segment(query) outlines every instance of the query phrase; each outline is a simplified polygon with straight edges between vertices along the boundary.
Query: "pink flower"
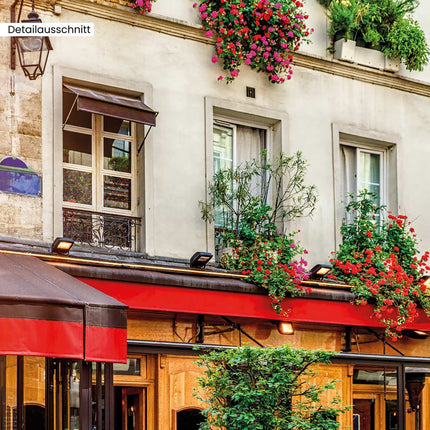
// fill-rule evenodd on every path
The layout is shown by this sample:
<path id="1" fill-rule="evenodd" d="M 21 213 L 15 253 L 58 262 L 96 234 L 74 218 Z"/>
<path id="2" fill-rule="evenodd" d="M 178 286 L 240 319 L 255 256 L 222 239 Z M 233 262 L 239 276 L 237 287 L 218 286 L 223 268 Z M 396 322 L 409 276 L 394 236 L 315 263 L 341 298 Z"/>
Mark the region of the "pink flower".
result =
<path id="1" fill-rule="evenodd" d="M 290 243 L 290 248 L 294 249 L 296 246 L 294 243 Z M 279 78 L 275 75 L 272 76 L 273 79 L 273 76 L 276 76 L 276 78 Z"/>
<path id="2" fill-rule="evenodd" d="M 271 80 L 275 82 L 279 80 L 279 77 L 276 75 L 272 75 L 271 78 Z M 291 249 L 292 248 L 296 248 L 294 247 L 296 246 L 293 244 L 290 244 Z M 294 245 L 294 246 L 293 246 L 291 245 Z"/>
<path id="3" fill-rule="evenodd" d="M 280 9 L 282 5 L 281 3 L 276 3 L 275 6 L 277 9 Z"/>
<path id="4" fill-rule="evenodd" d="M 213 36 L 213 31 L 211 30 L 207 30 L 209 31 L 206 31 L 205 35 L 206 37 L 210 37 Z"/>
<path id="5" fill-rule="evenodd" d="M 263 57 L 267 59 L 269 56 L 270 55 L 269 52 L 268 53 L 267 51 L 263 53 Z"/>
<path id="6" fill-rule="evenodd" d="M 294 37 L 294 33 L 291 31 L 290 30 L 287 34 L 287 36 L 291 38 Z"/>
<path id="7" fill-rule="evenodd" d="M 244 60 L 245 64 L 250 65 L 251 64 L 251 60 L 248 58 L 247 58 Z"/>
<path id="8" fill-rule="evenodd" d="M 199 11 L 202 12 L 206 10 L 207 6 L 204 2 L 199 8 Z"/>
<path id="9" fill-rule="evenodd" d="M 194 9 L 197 5 L 197 3 L 194 3 L 193 6 Z"/>
<path id="10" fill-rule="evenodd" d="M 221 75 L 216 79 L 219 81 L 223 79 L 223 76 Z"/>
<path id="11" fill-rule="evenodd" d="M 213 56 L 211 60 L 214 64 L 215 63 L 219 61 L 219 57 L 217 56 Z"/>
<path id="12" fill-rule="evenodd" d="M 202 12 L 204 13 L 201 13 L 201 19 L 205 19 L 208 15 L 206 12 Z"/>
<path id="13" fill-rule="evenodd" d="M 232 77 L 237 77 L 239 73 L 237 70 L 232 70 L 230 74 L 231 74 Z"/>
<path id="14" fill-rule="evenodd" d="M 136 0 L 136 2 L 137 6 L 142 7 L 143 7 L 143 0 Z"/>
<path id="15" fill-rule="evenodd" d="M 214 18 L 216 18 L 218 14 L 217 13 L 216 11 L 212 11 L 211 13 L 211 17 Z"/>

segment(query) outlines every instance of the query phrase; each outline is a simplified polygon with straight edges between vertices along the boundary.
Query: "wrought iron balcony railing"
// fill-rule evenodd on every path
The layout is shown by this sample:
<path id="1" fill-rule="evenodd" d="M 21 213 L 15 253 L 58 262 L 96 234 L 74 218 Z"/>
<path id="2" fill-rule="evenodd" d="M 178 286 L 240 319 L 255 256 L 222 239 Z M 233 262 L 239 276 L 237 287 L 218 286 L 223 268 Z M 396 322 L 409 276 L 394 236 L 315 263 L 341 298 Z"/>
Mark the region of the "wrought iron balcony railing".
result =
<path id="1" fill-rule="evenodd" d="M 67 208 L 63 208 L 63 236 L 72 238 L 76 243 L 96 247 L 109 249 L 114 248 L 125 251 L 130 251 L 134 252 L 138 251 L 138 242 L 140 222 L 140 218 L 101 213 Z"/>

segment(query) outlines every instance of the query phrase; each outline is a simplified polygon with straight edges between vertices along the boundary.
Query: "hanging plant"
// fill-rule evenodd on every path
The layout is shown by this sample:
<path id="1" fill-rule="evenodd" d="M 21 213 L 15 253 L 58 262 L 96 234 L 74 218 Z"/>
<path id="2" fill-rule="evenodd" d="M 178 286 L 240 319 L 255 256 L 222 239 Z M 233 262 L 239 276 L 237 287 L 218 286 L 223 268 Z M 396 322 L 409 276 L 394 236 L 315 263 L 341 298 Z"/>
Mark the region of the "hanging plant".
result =
<path id="1" fill-rule="evenodd" d="M 265 154 L 262 162 L 254 161 L 216 172 L 213 182 L 209 189 L 211 199 L 209 203 L 201 203 L 203 220 L 215 221 L 220 245 L 218 252 L 220 265 L 227 270 L 237 271 L 246 276 L 246 281 L 267 289 L 273 307 L 278 314 L 285 315 L 281 301 L 288 296 L 301 295 L 311 290 L 303 287 L 301 281 L 307 278 L 306 267 L 307 263 L 303 256 L 306 252 L 295 239 L 296 233 L 286 234 L 280 229 L 284 222 L 303 216 L 311 215 L 316 205 L 316 187 L 305 185 L 304 180 L 307 165 L 300 151 L 289 157 L 282 153 L 271 162 L 265 160 Z M 269 201 L 268 196 L 273 196 L 273 202 Z"/>
<path id="2" fill-rule="evenodd" d="M 156 1 L 157 0 L 132 0 L 129 6 L 134 9 L 138 11 L 139 13 L 143 15 L 147 13 L 151 12 L 152 7 L 152 3 Z"/>
<path id="3" fill-rule="evenodd" d="M 202 0 L 193 6 L 198 8 L 204 31 L 207 37 L 216 36 L 215 54 L 212 58 L 213 63 L 222 61 L 226 76 L 220 75 L 217 80 L 225 79 L 227 83 L 233 81 L 239 74 L 239 67 L 244 63 L 257 71 L 267 74 L 270 83 L 282 83 L 287 79 L 291 79 L 293 73 L 292 66 L 293 58 L 292 53 L 298 50 L 302 42 L 309 43 L 308 37 L 314 29 L 308 29 L 305 23 L 309 16 L 302 10 L 303 4 L 299 1 L 285 0 Z"/>
<path id="4" fill-rule="evenodd" d="M 356 200 L 352 200 L 347 207 L 347 219 L 341 227 L 343 242 L 331 260 L 333 267 L 333 273 L 330 277 L 352 284 L 352 291 L 357 297 L 355 301 L 358 305 L 374 304 L 374 315 L 386 328 L 385 332 L 394 342 L 400 337 L 405 325 L 414 321 L 418 314 L 419 306 L 430 316 L 430 299 L 423 284 L 423 274 L 430 269 L 427 263 L 430 255 L 427 251 L 420 257 L 418 253 L 416 234 L 406 216 L 389 214 L 386 221 L 383 216 L 384 208 L 375 206 L 375 195 L 362 191 Z"/>

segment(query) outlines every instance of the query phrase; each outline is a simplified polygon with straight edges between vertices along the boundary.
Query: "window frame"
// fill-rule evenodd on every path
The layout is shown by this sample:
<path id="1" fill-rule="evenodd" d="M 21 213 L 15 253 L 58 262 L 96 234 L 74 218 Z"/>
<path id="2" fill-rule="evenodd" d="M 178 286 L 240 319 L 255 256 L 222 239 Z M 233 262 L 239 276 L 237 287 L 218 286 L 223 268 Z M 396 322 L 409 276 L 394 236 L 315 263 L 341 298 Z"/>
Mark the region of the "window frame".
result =
<path id="1" fill-rule="evenodd" d="M 344 198 L 342 195 L 342 183 L 343 179 L 341 176 L 341 147 L 346 146 L 360 148 L 368 152 L 373 151 L 385 154 L 385 169 L 383 173 L 385 180 L 385 187 L 383 194 L 387 210 L 395 214 L 398 214 L 398 198 L 397 149 L 401 142 L 400 136 L 384 132 L 369 130 L 364 130 L 355 126 L 333 123 L 332 128 L 333 191 L 334 230 L 333 233 L 335 250 L 342 242 L 340 229 L 344 215 Z"/>
<path id="2" fill-rule="evenodd" d="M 205 100 L 205 148 L 206 170 L 204 189 L 205 196 L 204 200 L 206 203 L 210 200 L 209 191 L 209 186 L 212 181 L 214 172 L 213 167 L 213 129 L 214 119 L 222 120 L 240 125 L 250 126 L 256 128 L 261 128 L 265 127 L 269 130 L 271 142 L 270 147 L 266 145 L 268 151 L 268 155 L 289 151 L 288 133 L 287 129 L 289 117 L 285 111 L 278 111 L 262 107 L 255 104 L 239 102 L 207 96 Z M 213 222 L 206 221 L 205 228 L 206 250 L 214 254 L 215 252 L 215 230 Z"/>
<path id="3" fill-rule="evenodd" d="M 62 162 L 62 168 L 72 170 L 91 173 L 93 178 L 92 183 L 92 204 L 90 205 L 62 200 L 62 208 L 83 210 L 107 214 L 129 216 L 135 216 L 137 204 L 137 154 L 137 124 L 133 122 L 130 123 L 131 127 L 131 135 L 123 135 L 110 132 L 104 131 L 104 120 L 105 116 L 91 113 L 91 129 L 74 125 L 65 124 L 62 130 L 90 135 L 92 139 L 91 144 L 91 153 L 92 163 L 91 167 L 72 163 Z M 131 166 L 130 173 L 111 170 L 104 168 L 104 139 L 106 138 L 122 140 L 130 142 L 132 150 L 130 160 Z M 110 208 L 104 205 L 104 175 L 130 179 L 131 183 L 130 209 Z"/>

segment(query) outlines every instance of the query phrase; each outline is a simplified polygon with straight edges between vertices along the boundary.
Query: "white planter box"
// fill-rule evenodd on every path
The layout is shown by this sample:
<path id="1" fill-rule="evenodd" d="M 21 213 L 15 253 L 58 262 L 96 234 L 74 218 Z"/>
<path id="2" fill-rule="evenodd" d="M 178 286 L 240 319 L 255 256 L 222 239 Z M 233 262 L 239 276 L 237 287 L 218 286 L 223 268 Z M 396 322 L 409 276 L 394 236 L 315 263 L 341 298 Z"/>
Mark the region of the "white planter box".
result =
<path id="1" fill-rule="evenodd" d="M 373 68 L 393 72 L 399 72 L 400 60 L 397 58 L 387 58 L 382 52 L 372 49 L 360 47 L 356 46 L 355 41 L 350 40 L 340 39 L 334 43 L 335 52 L 333 57 L 338 60 L 354 63 Z"/>
<path id="2" fill-rule="evenodd" d="M 334 58 L 341 61 L 354 62 L 355 50 L 356 46 L 356 42 L 352 40 L 346 40 L 342 38 L 334 43 L 335 52 L 334 53 Z"/>
<path id="3" fill-rule="evenodd" d="M 396 57 L 395 58 L 391 57 L 385 57 L 385 62 L 384 69 L 387 71 L 394 72 L 398 72 L 400 68 L 400 59 Z"/>

